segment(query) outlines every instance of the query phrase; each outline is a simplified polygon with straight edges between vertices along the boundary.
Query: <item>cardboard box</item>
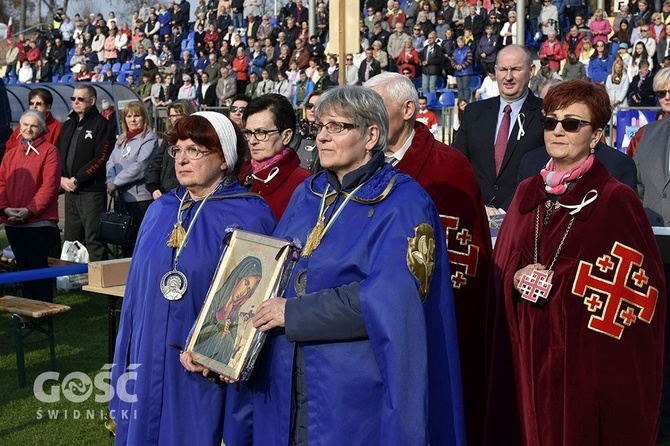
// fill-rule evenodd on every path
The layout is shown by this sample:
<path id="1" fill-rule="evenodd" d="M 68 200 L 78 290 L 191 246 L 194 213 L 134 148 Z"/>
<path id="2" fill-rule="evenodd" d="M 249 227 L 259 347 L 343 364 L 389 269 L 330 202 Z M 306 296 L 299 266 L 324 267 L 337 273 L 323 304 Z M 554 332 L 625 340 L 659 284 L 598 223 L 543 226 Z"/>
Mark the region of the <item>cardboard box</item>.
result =
<path id="1" fill-rule="evenodd" d="M 122 285 L 126 284 L 131 258 L 123 258 L 89 263 L 88 273 L 89 275 L 89 285 L 102 288 Z"/>

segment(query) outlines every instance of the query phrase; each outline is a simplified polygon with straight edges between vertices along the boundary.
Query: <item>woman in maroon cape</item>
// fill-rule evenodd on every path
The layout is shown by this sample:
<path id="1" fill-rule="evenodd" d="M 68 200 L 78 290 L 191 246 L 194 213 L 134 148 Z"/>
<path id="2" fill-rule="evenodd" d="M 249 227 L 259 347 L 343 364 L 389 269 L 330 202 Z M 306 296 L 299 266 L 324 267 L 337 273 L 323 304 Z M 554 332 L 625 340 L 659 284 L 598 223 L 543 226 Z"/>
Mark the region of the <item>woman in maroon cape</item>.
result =
<path id="1" fill-rule="evenodd" d="M 615 180 L 592 154 L 612 113 L 604 87 L 577 79 L 555 86 L 545 98 L 543 124 L 546 147 L 551 159 L 540 174 L 521 183 L 505 218 L 494 249 L 490 295 L 491 325 L 489 393 L 485 436 L 487 444 L 558 445 L 655 445 L 660 418 L 665 314 L 665 288 L 661 258 L 648 219 L 634 191 Z"/>

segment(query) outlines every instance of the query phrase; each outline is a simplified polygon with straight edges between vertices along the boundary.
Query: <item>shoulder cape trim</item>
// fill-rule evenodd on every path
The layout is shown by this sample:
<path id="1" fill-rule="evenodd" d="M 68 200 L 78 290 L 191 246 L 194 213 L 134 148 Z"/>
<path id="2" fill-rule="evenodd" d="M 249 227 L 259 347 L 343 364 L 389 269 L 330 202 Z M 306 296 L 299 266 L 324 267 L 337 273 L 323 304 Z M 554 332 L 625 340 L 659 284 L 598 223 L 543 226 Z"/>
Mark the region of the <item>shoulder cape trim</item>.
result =
<path id="1" fill-rule="evenodd" d="M 401 173 L 396 173 L 392 177 L 383 191 L 377 197 L 369 199 L 365 199 L 354 196 L 350 198 L 353 201 L 363 204 L 375 204 L 385 199 L 389 194 L 394 185 L 396 180 Z M 310 180 L 309 190 L 315 195 L 319 197 L 323 197 L 323 194 L 315 191 L 313 187 L 313 181 L 318 176 L 314 175 Z M 337 191 L 333 191 L 326 195 L 327 199 L 331 197 L 335 196 L 339 193 Z M 347 198 L 350 194 L 346 192 L 339 192 L 343 197 Z"/>

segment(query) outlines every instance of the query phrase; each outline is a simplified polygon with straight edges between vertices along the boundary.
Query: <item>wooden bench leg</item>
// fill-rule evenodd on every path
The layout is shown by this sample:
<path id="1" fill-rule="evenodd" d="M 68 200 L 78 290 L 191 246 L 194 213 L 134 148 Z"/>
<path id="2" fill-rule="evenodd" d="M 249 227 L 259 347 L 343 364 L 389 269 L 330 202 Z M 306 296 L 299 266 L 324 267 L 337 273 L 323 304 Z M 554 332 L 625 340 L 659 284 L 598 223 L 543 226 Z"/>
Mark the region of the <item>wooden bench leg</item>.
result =
<path id="1" fill-rule="evenodd" d="M 23 342 L 22 335 L 23 323 L 18 315 L 14 314 L 12 316 L 15 346 L 16 352 L 17 367 L 18 373 L 18 385 L 22 388 L 26 386 L 26 379 L 25 364 Z"/>

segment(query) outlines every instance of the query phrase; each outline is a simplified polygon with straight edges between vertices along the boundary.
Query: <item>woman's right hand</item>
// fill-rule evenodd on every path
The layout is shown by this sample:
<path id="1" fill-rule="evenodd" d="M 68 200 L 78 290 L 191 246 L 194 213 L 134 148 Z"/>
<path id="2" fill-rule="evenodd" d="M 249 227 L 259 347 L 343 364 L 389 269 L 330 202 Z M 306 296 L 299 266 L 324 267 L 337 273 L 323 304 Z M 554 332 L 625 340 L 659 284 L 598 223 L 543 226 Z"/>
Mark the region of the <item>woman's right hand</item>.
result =
<path id="1" fill-rule="evenodd" d="M 162 196 L 162 192 L 159 190 L 155 190 L 152 194 L 153 199 L 156 200 Z"/>

